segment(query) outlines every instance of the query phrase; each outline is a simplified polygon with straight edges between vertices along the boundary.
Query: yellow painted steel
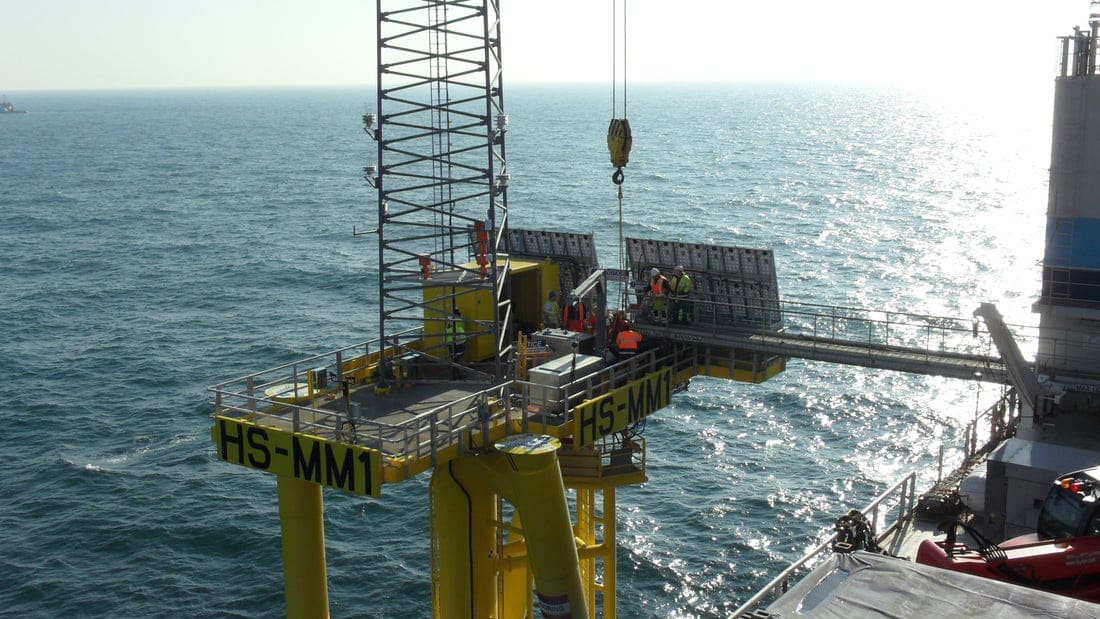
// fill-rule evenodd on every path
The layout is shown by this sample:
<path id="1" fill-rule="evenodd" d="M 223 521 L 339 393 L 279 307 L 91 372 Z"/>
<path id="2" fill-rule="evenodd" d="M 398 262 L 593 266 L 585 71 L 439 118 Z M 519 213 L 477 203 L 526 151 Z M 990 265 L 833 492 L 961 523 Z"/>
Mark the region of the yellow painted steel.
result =
<path id="1" fill-rule="evenodd" d="M 576 489 L 576 535 L 582 544 L 579 554 L 586 596 L 592 618 L 596 617 L 595 609 L 603 607 L 599 616 L 605 619 L 616 619 L 616 507 L 615 487 L 609 485 L 601 488 L 585 487 Z M 602 495 L 602 515 L 596 509 L 598 495 Z M 602 573 L 602 584 L 598 577 Z"/>
<path id="2" fill-rule="evenodd" d="M 449 463 L 435 468 L 430 485 L 430 513 L 432 552 L 432 565 L 433 617 L 440 619 L 454 619 L 474 617 L 499 618 L 497 604 L 497 578 L 485 577 L 494 571 L 494 558 L 499 554 L 495 524 L 498 518 L 497 499 L 486 485 L 475 479 L 460 480 Z"/>
<path id="3" fill-rule="evenodd" d="M 574 447 L 579 448 L 592 444 L 601 438 L 619 432 L 669 404 L 671 398 L 672 376 L 671 368 L 666 367 L 593 399 L 586 401 L 574 409 L 573 431 Z"/>
<path id="4" fill-rule="evenodd" d="M 490 290 L 471 288 L 472 284 L 481 283 L 474 274 L 464 272 L 440 273 L 435 279 L 425 281 L 424 294 L 424 343 L 421 350 L 444 357 L 445 345 L 443 334 L 446 320 L 456 306 L 467 323 L 465 331 L 469 334 L 485 328 L 477 326 L 477 321 L 492 322 L 496 308 Z M 539 261 L 512 259 L 509 263 L 510 286 L 512 294 L 514 318 L 517 324 L 537 325 L 541 315 L 541 299 L 545 299 L 549 291 L 555 289 L 559 271 L 558 265 L 547 260 Z M 490 334 L 467 337 L 464 359 L 471 362 L 483 361 L 494 357 L 498 348 Z M 477 269 L 476 263 L 467 263 L 466 268 Z"/>
<path id="5" fill-rule="evenodd" d="M 604 615 L 604 619 L 615 619 L 616 615 L 617 567 L 616 555 L 617 541 L 616 491 L 614 486 L 603 488 L 603 512 L 602 516 L 603 530 L 603 536 L 602 545 L 604 550 L 603 559 L 603 581 L 602 588 Z"/>
<path id="6" fill-rule="evenodd" d="M 287 619 L 312 619 L 329 617 L 324 537 L 322 489 L 319 485 L 290 477 L 278 476 L 278 490 Z"/>
<path id="7" fill-rule="evenodd" d="M 612 165 L 617 168 L 621 168 L 627 165 L 632 144 L 632 134 L 628 120 L 624 118 L 620 119 L 611 119 L 607 136 L 607 144 Z"/>
<path id="8" fill-rule="evenodd" d="M 785 370 L 786 366 L 786 358 L 775 357 L 759 365 L 749 362 L 735 362 L 732 366 L 728 360 L 710 360 L 709 364 L 697 364 L 694 373 L 699 375 L 757 384 L 762 383 Z"/>
<path id="9" fill-rule="evenodd" d="M 498 564 L 498 571 L 501 575 L 501 617 L 534 617 L 532 574 L 527 568 L 526 541 L 522 533 L 522 518 L 518 512 L 513 511 L 513 517 L 507 531 L 507 540 L 502 544 Z"/>
<path id="10" fill-rule="evenodd" d="M 596 516 L 594 505 L 595 491 L 589 488 L 581 488 L 576 490 L 575 499 L 576 521 L 574 528 L 574 534 L 578 541 L 581 551 L 579 555 L 579 564 L 585 597 L 590 609 L 594 612 L 597 607 L 596 590 L 596 557 L 590 553 L 586 552 L 597 544 L 597 534 L 595 522 Z"/>
<path id="11" fill-rule="evenodd" d="M 217 415 L 211 433 L 221 460 L 287 477 L 324 485 L 356 494 L 380 497 L 382 477 L 381 453 L 376 450 L 317 437 L 266 425 L 259 425 L 252 421 Z"/>
<path id="12" fill-rule="evenodd" d="M 453 462 L 454 471 L 460 480 L 482 479 L 495 491 L 511 503 L 522 518 L 529 562 L 538 594 L 543 617 L 587 619 L 588 615 L 578 564 L 578 557 L 565 492 L 555 451 L 560 444 L 553 436 L 515 435 L 496 444 L 497 450 L 477 455 L 461 456 Z"/>
<path id="13" fill-rule="evenodd" d="M 599 443 L 669 404 L 673 393 L 699 374 L 759 383 L 785 370 L 785 359 L 750 360 L 712 359 L 708 353 L 706 361 L 662 368 L 580 404 L 560 426 L 544 425 L 536 419 L 511 419 L 488 428 L 488 434 L 464 433 L 460 442 L 435 451 L 434 458 L 412 455 L 382 459 L 378 451 L 258 423 L 249 415 L 239 418 L 216 415 L 212 435 L 221 460 L 278 474 L 287 617 L 328 617 L 321 484 L 358 494 L 379 497 L 381 483 L 397 483 L 434 467 L 430 488 L 431 516 L 433 616 L 441 619 L 533 617 L 537 608 L 545 618 L 615 618 L 616 556 L 615 487 L 645 481 L 644 448 L 641 463 L 631 462 L 631 451 L 624 446 L 604 455 Z M 542 299 L 558 285 L 558 265 L 548 260 L 540 262 L 513 261 L 512 290 L 531 302 L 516 307 L 516 320 L 538 323 Z M 382 354 L 395 354 L 389 349 L 341 361 L 339 374 L 357 384 L 374 381 Z M 288 383 L 269 388 L 264 395 L 285 402 L 307 402 L 335 389 L 318 390 L 309 374 L 303 384 Z M 467 321 L 489 321 L 494 307 L 487 291 L 479 290 L 453 297 Z M 426 317 L 442 312 L 443 297 L 462 285 L 442 282 L 425 288 Z M 442 343 L 442 321 L 427 320 L 424 339 L 404 344 L 408 347 L 430 353 L 433 338 Z M 490 337 L 481 345 L 467 341 L 468 360 L 489 357 L 496 349 Z M 565 484 L 576 490 L 576 525 L 571 524 Z M 568 457 L 558 460 L 558 439 L 573 442 Z M 511 524 L 503 521 L 501 499 L 513 506 Z M 513 434 L 523 430 L 544 432 L 553 436 Z M 537 590 L 540 604 L 534 604 L 533 587 Z"/>

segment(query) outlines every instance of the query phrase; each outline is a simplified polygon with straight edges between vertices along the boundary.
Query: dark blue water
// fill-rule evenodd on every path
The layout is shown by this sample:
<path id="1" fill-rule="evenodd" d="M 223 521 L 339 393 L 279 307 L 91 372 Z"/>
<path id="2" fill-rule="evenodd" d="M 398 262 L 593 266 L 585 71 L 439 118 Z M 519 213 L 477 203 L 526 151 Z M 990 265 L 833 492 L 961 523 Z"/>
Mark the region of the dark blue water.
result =
<path id="1" fill-rule="evenodd" d="M 374 194 L 359 178 L 373 151 L 359 125 L 371 93 L 352 89 L 10 93 L 27 114 L 0 118 L 0 400 L 5 414 L 0 453 L 0 609 L 20 617 L 275 616 L 284 613 L 275 478 L 215 460 L 206 385 L 375 336 L 376 248 L 351 230 L 374 228 Z M 808 301 L 967 316 L 981 300 L 997 301 L 1011 322 L 1033 322 L 1028 307 L 1036 295 L 1049 155 L 1050 97 L 1000 96 L 960 103 L 947 96 L 848 85 L 758 85 L 636 86 L 630 104 L 635 141 L 625 187 L 625 232 L 631 236 L 775 248 L 782 295 Z M 994 391 L 945 380 L 792 360 L 786 373 L 759 387 L 702 378 L 647 424 L 649 483 L 619 491 L 619 612 L 622 617 L 722 617 L 805 548 L 847 507 L 860 505 L 914 467 L 929 477 L 939 445 L 958 446 L 954 433 Z M 603 264 L 615 266 L 617 210 L 604 141 L 610 98 L 604 87 L 516 86 L 508 89 L 510 207 L 514 226 L 596 232 Z M 325 492 L 330 594 L 333 616 L 417 617 L 430 615 L 426 478 L 385 489 L 382 501 Z"/>

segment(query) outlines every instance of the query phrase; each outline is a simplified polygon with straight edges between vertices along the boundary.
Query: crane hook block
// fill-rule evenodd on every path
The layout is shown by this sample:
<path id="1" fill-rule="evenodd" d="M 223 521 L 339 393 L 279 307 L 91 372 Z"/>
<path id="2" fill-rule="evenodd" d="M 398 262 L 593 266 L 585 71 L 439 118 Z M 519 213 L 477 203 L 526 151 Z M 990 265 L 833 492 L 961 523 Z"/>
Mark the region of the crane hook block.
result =
<path id="1" fill-rule="evenodd" d="M 617 168 L 621 168 L 627 165 L 632 144 L 632 139 L 631 132 L 628 120 L 624 119 L 612 119 L 609 126 L 607 140 L 611 163 Z"/>

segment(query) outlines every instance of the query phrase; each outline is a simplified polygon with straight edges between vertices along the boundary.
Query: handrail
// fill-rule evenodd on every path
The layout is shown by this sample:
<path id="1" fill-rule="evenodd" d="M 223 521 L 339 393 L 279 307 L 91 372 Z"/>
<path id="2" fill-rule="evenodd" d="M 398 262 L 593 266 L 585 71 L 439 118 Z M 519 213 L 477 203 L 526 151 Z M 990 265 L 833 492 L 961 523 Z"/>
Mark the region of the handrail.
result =
<path id="1" fill-rule="evenodd" d="M 898 493 L 898 504 L 892 506 L 898 508 L 898 518 L 890 527 L 877 536 L 876 541 L 881 541 L 909 518 L 915 503 L 915 494 L 916 472 L 913 471 L 878 496 L 860 512 L 870 518 L 872 525 L 876 525 L 880 513 L 879 508 L 888 499 Z M 832 546 L 839 534 L 835 530 L 830 536 L 809 551 L 774 578 L 757 593 L 747 600 L 730 616 L 740 618 L 762 602 L 767 596 L 786 592 L 789 588 L 791 579 L 794 573 L 819 556 Z"/>
<path id="2" fill-rule="evenodd" d="M 299 366 L 309 362 L 318 360 L 348 351 L 354 351 L 362 348 L 369 351 L 373 344 L 376 350 L 381 349 L 378 345 L 381 339 L 377 338 L 363 342 L 346 346 L 330 351 L 318 354 L 278 366 L 224 381 L 211 386 L 209 390 L 213 391 L 234 383 L 245 381 L 253 377 Z M 423 327 L 413 327 L 389 336 L 388 339 L 396 338 L 405 338 L 411 334 L 418 334 L 423 331 Z M 278 381 L 274 381 L 267 384 L 273 384 Z"/>
<path id="3" fill-rule="evenodd" d="M 307 428 L 328 432 L 331 428 L 310 420 L 314 415 L 339 424 L 350 421 L 358 425 L 357 434 L 376 437 L 380 446 L 395 444 L 397 439 L 387 440 L 387 436 L 417 437 L 425 432 L 422 419 L 445 414 L 449 420 L 472 411 L 468 408 L 458 412 L 458 402 L 448 404 L 452 410 L 437 409 L 394 426 L 353 418 L 345 412 L 314 409 L 302 397 L 280 398 L 265 393 L 270 387 L 282 383 L 296 396 L 321 397 L 336 390 L 336 385 L 330 380 L 318 387 L 314 381 L 326 381 L 335 367 L 340 381 L 349 372 L 363 372 L 372 355 L 416 347 L 402 347 L 399 342 L 422 341 L 423 328 L 415 327 L 390 336 L 394 341 L 383 347 L 378 339 L 342 348 L 213 385 L 215 413 L 227 411 L 248 415 L 264 414 L 273 409 L 295 408 L 296 429 Z M 973 356 L 976 347 L 994 348 L 986 327 L 966 319 L 879 310 L 874 311 L 838 306 L 827 306 L 780 300 L 779 309 L 757 307 L 749 309 L 758 312 L 779 312 L 790 326 L 782 331 L 771 328 L 765 319 L 751 324 L 765 336 L 798 337 L 807 332 L 814 337 L 814 344 L 828 341 L 822 334 L 860 333 L 866 341 L 869 356 L 886 345 L 913 349 L 913 340 L 937 340 L 938 356 L 955 355 Z M 540 385 L 540 402 L 547 405 L 531 416 L 527 407 L 532 401 L 533 384 L 518 380 L 507 382 L 507 393 L 496 394 L 507 401 L 518 397 L 525 429 L 529 418 L 559 425 L 568 422 L 573 407 L 625 383 L 624 377 L 636 377 L 648 370 L 669 366 L 680 372 L 691 361 L 685 358 L 681 349 L 659 356 L 653 350 L 578 377 L 566 385 L 549 387 Z M 1040 365 L 1059 362 L 1071 347 L 1044 340 Z M 408 455 L 406 447 L 399 447 L 392 452 L 396 458 Z M 720 325 L 695 322 L 695 327 L 718 329 Z M 694 298 L 695 309 L 714 302 Z M 982 336 L 977 345 L 970 341 L 976 331 Z M 811 309 L 828 308 L 828 313 L 805 311 Z M 431 438 L 421 444 L 434 444 L 437 439 Z M 731 309 L 723 318 L 732 316 Z"/>
<path id="4" fill-rule="evenodd" d="M 961 355 L 986 358 L 999 356 L 987 325 L 973 317 L 956 317 L 889 310 L 874 310 L 837 305 L 825 305 L 785 299 L 736 303 L 718 299 L 711 293 L 700 293 L 689 299 L 694 308 L 693 330 L 713 333 L 804 336 L 818 343 L 833 340 L 872 347 L 889 347 L 936 352 L 936 356 Z M 1069 330 L 1046 330 L 1041 338 L 1038 326 L 1004 323 L 1009 333 L 1016 341 L 1022 351 L 1031 356 L 1026 361 L 1036 375 L 1042 374 L 1056 376 L 1072 368 L 1072 376 L 1082 378 L 1100 378 L 1100 373 L 1090 374 L 1079 368 L 1089 367 L 1088 361 L 1100 353 L 1100 345 L 1084 343 Z M 650 300 L 644 297 L 635 315 L 641 325 L 652 323 Z M 674 308 L 677 300 L 673 298 L 668 301 Z"/>
<path id="5" fill-rule="evenodd" d="M 360 344 L 253 374 L 214 386 L 216 414 L 234 413 L 244 416 L 289 419 L 294 431 L 314 434 L 331 433 L 350 443 L 374 446 L 388 458 L 398 460 L 411 456 L 419 458 L 430 455 L 434 463 L 439 450 L 456 443 L 463 432 L 494 426 L 502 419 L 506 421 L 518 413 L 524 430 L 532 416 L 526 405 L 531 402 L 531 389 L 550 389 L 555 392 L 550 403 L 560 417 L 557 423 L 569 423 L 573 409 L 585 400 L 596 397 L 645 372 L 669 365 L 675 366 L 678 360 L 675 352 L 658 357 L 654 349 L 606 367 L 580 375 L 564 385 L 552 387 L 516 380 L 506 381 L 417 414 L 397 424 L 356 417 L 354 403 L 349 404 L 350 412 L 317 408 L 298 399 L 283 402 L 262 392 L 265 387 L 283 382 L 290 384 L 289 378 L 281 375 L 267 381 L 276 371 L 291 369 L 297 390 L 299 367 L 340 352 L 358 348 Z M 342 438 L 339 428 L 349 422 L 355 427 L 354 436 Z M 490 409 L 490 400 L 500 403 L 488 416 L 477 414 Z M 522 406 L 512 407 L 513 394 L 519 395 Z M 310 397 L 322 397 L 323 390 L 309 393 Z M 226 388 L 244 382 L 243 390 Z M 542 423 L 547 424 L 547 411 L 542 410 Z"/>
<path id="6" fill-rule="evenodd" d="M 1095 75 L 1100 64 L 1097 60 L 1098 44 L 1100 38 L 1098 38 L 1097 15 L 1093 14 L 1090 18 L 1090 28 L 1085 30 L 1075 27 L 1073 35 L 1058 37 L 1060 44 L 1060 60 L 1058 73 L 1060 77 L 1077 77 Z"/>

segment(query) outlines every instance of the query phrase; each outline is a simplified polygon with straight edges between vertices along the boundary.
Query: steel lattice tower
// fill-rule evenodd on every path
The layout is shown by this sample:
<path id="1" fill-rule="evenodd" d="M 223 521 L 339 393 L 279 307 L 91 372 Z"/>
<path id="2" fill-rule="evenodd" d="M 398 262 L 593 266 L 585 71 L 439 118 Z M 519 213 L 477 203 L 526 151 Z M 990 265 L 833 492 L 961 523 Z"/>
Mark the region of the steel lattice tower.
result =
<path id="1" fill-rule="evenodd" d="M 457 296 L 488 289 L 496 309 L 491 318 L 467 323 L 467 336 L 492 334 L 497 353 L 492 368 L 481 368 L 498 381 L 505 378 L 511 353 L 507 247 L 507 183 L 504 134 L 507 122 L 504 114 L 500 56 L 499 0 L 377 0 L 377 115 L 364 115 L 365 128 L 377 143 L 377 167 L 367 166 L 367 180 L 378 190 L 380 334 L 387 347 L 392 344 L 386 337 L 414 325 L 447 320 L 438 307 L 457 307 Z M 423 289 L 447 281 L 461 282 L 461 287 L 450 286 L 428 306 Z"/>

